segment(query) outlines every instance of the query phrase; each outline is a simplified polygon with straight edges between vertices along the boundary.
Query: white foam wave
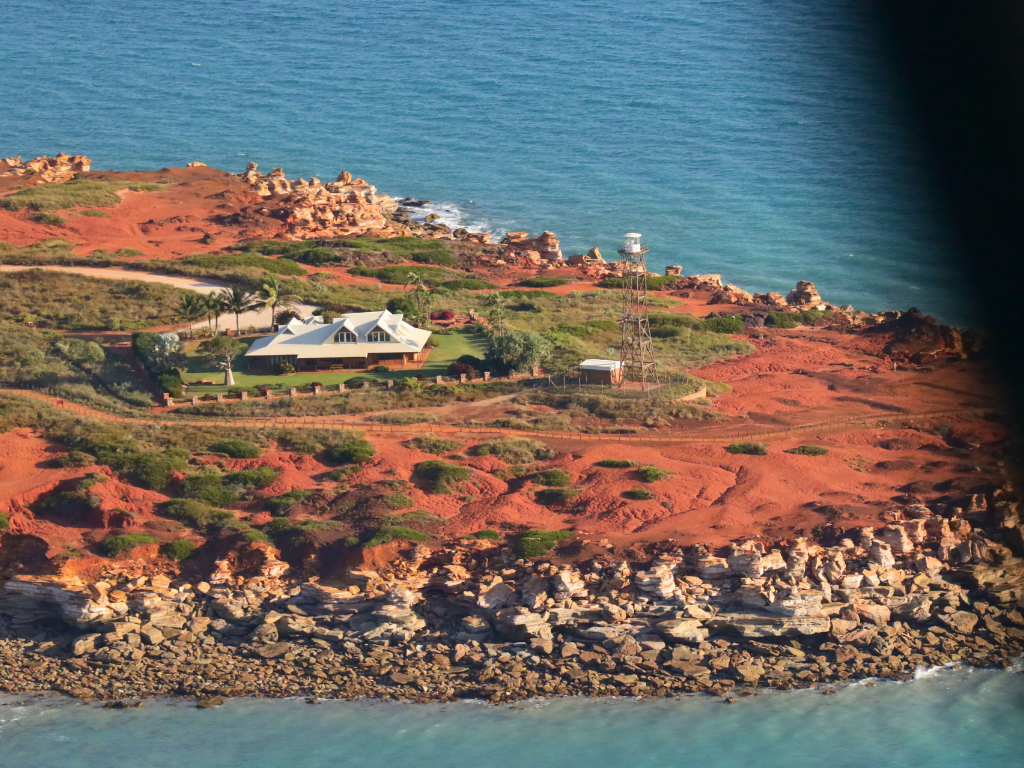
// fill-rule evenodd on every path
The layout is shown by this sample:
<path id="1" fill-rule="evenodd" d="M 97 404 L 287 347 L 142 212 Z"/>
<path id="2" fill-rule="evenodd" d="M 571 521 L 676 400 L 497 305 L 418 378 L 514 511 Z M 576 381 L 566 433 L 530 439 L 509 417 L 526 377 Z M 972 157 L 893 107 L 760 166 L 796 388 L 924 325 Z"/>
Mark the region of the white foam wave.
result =
<path id="1" fill-rule="evenodd" d="M 472 232 L 489 233 L 493 239 L 498 240 L 507 233 L 508 229 L 493 222 L 478 212 L 472 210 L 472 200 L 464 204 L 445 202 L 431 202 L 421 206 L 409 206 L 411 221 L 422 223 L 429 215 L 434 214 L 438 217 L 433 223 L 443 224 L 454 230 L 461 228 L 465 228 Z M 403 200 L 399 198 L 400 206 Z"/>

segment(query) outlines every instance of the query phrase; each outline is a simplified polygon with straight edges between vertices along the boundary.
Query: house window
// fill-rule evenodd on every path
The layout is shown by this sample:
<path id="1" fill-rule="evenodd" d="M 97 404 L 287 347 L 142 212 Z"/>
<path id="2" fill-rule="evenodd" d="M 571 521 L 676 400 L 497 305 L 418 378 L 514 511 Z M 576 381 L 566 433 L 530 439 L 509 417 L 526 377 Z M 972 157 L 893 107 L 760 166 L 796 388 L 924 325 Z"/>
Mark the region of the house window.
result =
<path id="1" fill-rule="evenodd" d="M 356 335 L 348 331 L 343 331 L 336 334 L 334 338 L 335 342 L 340 343 L 355 343 L 357 339 Z"/>
<path id="2" fill-rule="evenodd" d="M 383 331 L 377 330 L 369 333 L 367 337 L 368 342 L 389 342 L 392 340 L 389 334 Z"/>

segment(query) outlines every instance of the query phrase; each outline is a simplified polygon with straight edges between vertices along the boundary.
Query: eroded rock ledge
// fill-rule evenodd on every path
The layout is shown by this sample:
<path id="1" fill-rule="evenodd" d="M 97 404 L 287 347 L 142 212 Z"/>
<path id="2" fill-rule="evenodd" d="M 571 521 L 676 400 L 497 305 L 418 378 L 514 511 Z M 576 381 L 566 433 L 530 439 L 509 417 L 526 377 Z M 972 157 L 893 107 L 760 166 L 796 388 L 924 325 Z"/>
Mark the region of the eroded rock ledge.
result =
<path id="1" fill-rule="evenodd" d="M 722 694 L 752 686 L 791 688 L 875 676 L 908 679 L 917 668 L 960 662 L 981 666 L 1009 666 L 1024 646 L 1022 528 L 1011 489 L 1006 485 L 990 494 L 970 496 L 964 506 L 910 504 L 891 510 L 887 527 L 827 531 L 818 543 L 800 538 L 782 548 L 747 540 L 716 553 L 704 547 L 666 549 L 644 565 L 597 557 L 577 566 L 515 560 L 512 554 L 481 541 L 433 550 L 417 545 L 380 570 L 351 570 L 338 586 L 289 580 L 287 566 L 268 545 L 254 541 L 219 563 L 209 580 L 192 585 L 161 575 L 131 577 L 113 572 L 93 583 L 55 577 L 17 576 L 0 593 L 0 685 L 2 691 L 58 690 L 85 699 L 166 694 L 400 698 L 442 700 L 470 697 L 501 701 L 551 694 L 652 695 L 702 691 Z"/>

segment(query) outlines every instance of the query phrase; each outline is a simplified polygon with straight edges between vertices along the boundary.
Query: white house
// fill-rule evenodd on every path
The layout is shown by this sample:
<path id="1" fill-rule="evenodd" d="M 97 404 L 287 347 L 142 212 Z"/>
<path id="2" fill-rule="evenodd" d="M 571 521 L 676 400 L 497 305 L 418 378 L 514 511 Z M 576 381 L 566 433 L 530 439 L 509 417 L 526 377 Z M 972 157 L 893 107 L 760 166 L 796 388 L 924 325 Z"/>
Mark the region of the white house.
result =
<path id="1" fill-rule="evenodd" d="M 404 322 L 401 315 L 385 311 L 352 313 L 335 318 L 330 324 L 317 315 L 304 320 L 293 319 L 274 335 L 257 339 L 245 354 L 251 372 L 276 372 L 281 363 L 289 363 L 298 371 L 320 371 L 344 369 L 368 369 L 381 364 L 396 368 L 410 367 L 425 361 L 430 351 L 424 349 L 431 333 Z"/>

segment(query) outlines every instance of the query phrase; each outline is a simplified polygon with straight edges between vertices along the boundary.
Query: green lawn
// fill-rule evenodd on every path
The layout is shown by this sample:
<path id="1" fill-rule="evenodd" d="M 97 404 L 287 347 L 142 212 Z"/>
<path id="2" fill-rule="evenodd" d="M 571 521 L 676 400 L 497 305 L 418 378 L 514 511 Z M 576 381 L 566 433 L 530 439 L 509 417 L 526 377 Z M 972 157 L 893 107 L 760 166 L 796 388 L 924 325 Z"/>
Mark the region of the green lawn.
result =
<path id="1" fill-rule="evenodd" d="M 252 375 L 245 373 L 245 361 L 240 357 L 234 375 L 236 387 L 250 388 L 264 385 L 290 387 L 306 386 L 314 382 L 319 382 L 325 385 L 335 385 L 356 376 L 367 376 L 383 380 L 422 375 L 429 376 L 446 375 L 451 362 L 467 354 L 483 358 L 486 348 L 484 336 L 459 332 L 448 336 L 433 334 L 430 341 L 436 345 L 422 369 L 411 369 L 381 373 L 366 371 L 300 373 L 288 376 L 259 374 Z M 186 342 L 186 349 L 189 365 L 181 376 L 186 383 L 203 379 L 223 382 L 224 372 L 201 365 L 194 354 L 199 342 Z M 225 386 L 193 385 L 188 388 L 189 395 L 199 395 L 226 391 Z M 251 341 L 243 341 L 247 350 Z"/>

